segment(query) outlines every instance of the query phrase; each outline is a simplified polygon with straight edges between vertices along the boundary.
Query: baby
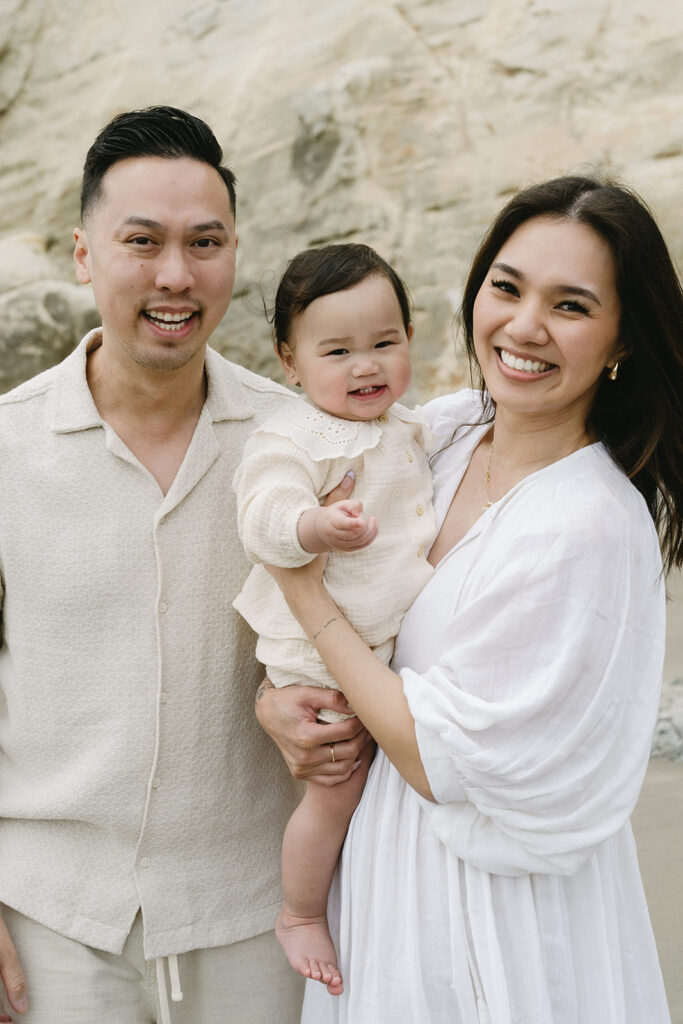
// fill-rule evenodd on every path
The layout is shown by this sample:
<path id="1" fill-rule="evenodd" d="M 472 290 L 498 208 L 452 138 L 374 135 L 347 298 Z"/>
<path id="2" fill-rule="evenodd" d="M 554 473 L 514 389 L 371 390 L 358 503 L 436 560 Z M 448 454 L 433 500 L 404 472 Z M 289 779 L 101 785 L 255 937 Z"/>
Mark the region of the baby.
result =
<path id="1" fill-rule="evenodd" d="M 330 552 L 323 577 L 331 596 L 382 661 L 388 664 L 402 617 L 433 572 L 426 556 L 436 533 L 428 453 L 432 440 L 422 416 L 398 404 L 410 381 L 409 342 L 413 332 L 407 291 L 393 268 L 368 246 L 349 242 L 303 251 L 290 262 L 277 291 L 273 321 L 276 350 L 288 380 L 306 392 L 300 401 L 289 402 L 251 435 L 235 478 L 240 536 L 251 561 L 289 567 L 303 566 L 319 553 Z M 351 816 L 361 796 L 367 773 L 365 764 L 346 781 L 329 788 L 309 781 L 303 800 L 288 823 L 283 842 L 283 906 L 276 925 L 276 933 L 295 971 L 326 984 L 333 995 L 344 988 L 326 918 L 327 894 Z M 258 634 L 256 653 L 274 685 L 304 684 L 337 689 L 314 647 L 295 620 L 263 563 L 255 565 L 234 605 Z M 322 507 L 320 503 L 349 471 L 356 477 L 353 498 Z M 340 713 L 321 709 L 320 721 L 338 721 Z"/>

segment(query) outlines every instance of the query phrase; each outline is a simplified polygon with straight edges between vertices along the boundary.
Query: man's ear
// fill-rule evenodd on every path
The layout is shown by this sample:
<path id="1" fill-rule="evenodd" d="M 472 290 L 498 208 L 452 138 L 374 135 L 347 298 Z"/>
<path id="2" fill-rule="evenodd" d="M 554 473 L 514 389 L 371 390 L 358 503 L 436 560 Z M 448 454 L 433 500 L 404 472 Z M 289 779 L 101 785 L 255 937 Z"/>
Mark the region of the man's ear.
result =
<path id="1" fill-rule="evenodd" d="M 83 284 L 87 284 L 91 282 L 91 278 L 89 262 L 89 252 L 87 236 L 85 229 L 76 227 L 73 232 L 75 242 L 74 259 L 77 280 Z"/>

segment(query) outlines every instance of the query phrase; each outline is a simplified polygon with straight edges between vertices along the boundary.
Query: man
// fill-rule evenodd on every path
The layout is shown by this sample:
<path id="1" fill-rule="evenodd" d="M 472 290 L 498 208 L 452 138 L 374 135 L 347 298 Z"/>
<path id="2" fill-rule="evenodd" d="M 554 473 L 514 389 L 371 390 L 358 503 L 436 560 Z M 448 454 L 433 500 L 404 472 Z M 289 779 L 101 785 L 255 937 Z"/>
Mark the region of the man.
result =
<path id="1" fill-rule="evenodd" d="M 206 344 L 230 303 L 235 271 L 235 180 L 209 127 L 184 111 L 161 107 L 119 115 L 103 129 L 87 156 L 82 189 L 82 227 L 75 230 L 76 277 L 92 284 L 102 322 L 63 363 L 0 398 L 0 905 L 0 971 L 5 1010 L 32 1024 L 231 1024 L 288 1024 L 298 1020 L 301 991 L 270 931 L 279 907 L 279 846 L 282 831 L 299 795 L 277 752 L 255 721 L 252 704 L 261 672 L 253 657 L 254 637 L 230 606 L 248 570 L 236 532 L 231 480 L 248 433 L 288 397 L 284 389 L 222 359 Z M 315 697 L 303 741 L 299 720 L 293 744 L 308 747 L 309 773 L 322 772 L 331 782 L 349 772 L 363 740 L 356 720 L 333 727 L 315 725 Z M 341 743 L 331 766 L 326 741 Z"/>

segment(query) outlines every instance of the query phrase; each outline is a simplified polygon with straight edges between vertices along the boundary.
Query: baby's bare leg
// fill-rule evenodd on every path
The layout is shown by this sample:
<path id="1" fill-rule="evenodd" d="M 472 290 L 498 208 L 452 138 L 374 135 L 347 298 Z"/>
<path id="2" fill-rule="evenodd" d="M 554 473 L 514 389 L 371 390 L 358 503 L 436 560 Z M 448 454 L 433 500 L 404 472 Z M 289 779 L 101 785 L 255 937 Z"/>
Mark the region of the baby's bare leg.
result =
<path id="1" fill-rule="evenodd" d="M 288 823 L 283 840 L 283 906 L 276 925 L 276 934 L 293 968 L 306 977 L 324 982 L 331 994 L 338 995 L 343 991 L 342 977 L 337 964 L 337 957 L 327 924 L 326 908 L 329 889 L 351 817 L 360 799 L 374 751 L 367 747 L 361 756 L 361 764 L 347 781 L 331 787 L 308 783 L 304 797 Z"/>

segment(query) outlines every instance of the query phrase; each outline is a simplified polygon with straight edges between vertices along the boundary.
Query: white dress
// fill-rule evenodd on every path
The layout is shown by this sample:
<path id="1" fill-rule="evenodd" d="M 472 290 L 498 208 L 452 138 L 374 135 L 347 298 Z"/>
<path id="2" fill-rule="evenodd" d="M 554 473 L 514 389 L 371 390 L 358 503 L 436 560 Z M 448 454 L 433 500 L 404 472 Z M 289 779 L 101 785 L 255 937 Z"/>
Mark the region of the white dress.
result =
<path id="1" fill-rule="evenodd" d="M 420 752 L 437 804 L 420 798 L 379 751 L 348 835 L 328 907 L 346 987 L 342 997 L 330 997 L 320 983 L 308 982 L 302 1024 L 665 1024 L 670 1020 L 629 821 L 645 773 L 660 691 L 664 636 L 664 593 L 657 537 L 642 498 L 600 445 L 595 443 L 528 477 L 488 510 L 444 558 L 404 619 L 394 657 L 415 722 Z M 440 454 L 434 462 L 436 516 L 441 523 L 484 427 L 475 428 Z M 460 393 L 427 406 L 437 438 L 448 438 L 457 424 L 474 421 L 481 407 L 474 392 Z"/>

